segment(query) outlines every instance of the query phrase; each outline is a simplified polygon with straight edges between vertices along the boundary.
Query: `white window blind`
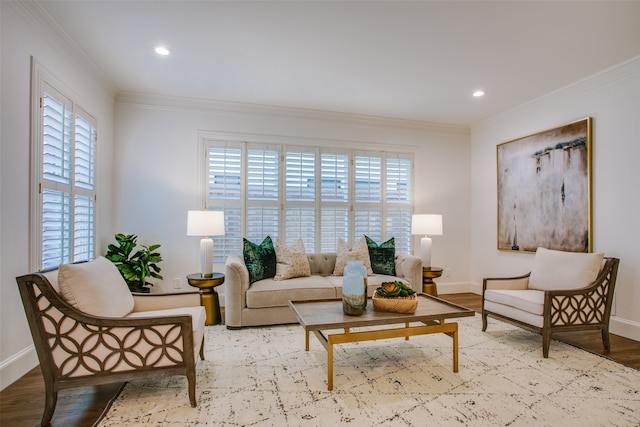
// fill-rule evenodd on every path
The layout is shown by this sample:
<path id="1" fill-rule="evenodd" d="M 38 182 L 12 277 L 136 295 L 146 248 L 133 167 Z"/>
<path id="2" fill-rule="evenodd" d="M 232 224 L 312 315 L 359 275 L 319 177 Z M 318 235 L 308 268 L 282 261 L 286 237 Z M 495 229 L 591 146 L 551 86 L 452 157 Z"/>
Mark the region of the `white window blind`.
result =
<path id="1" fill-rule="evenodd" d="M 410 253 L 410 239 L 412 158 L 410 154 L 391 155 L 383 152 L 358 152 L 343 148 L 300 147 L 251 143 L 233 143 L 214 140 L 204 140 L 207 148 L 208 208 L 225 210 L 226 236 L 214 238 L 214 261 L 222 263 L 228 255 L 242 253 L 242 237 L 259 244 L 268 234 L 275 240 L 282 237 L 288 245 L 301 237 L 308 252 L 336 252 L 338 239 L 343 239 L 351 245 L 364 233 L 379 242 L 395 236 L 397 253 Z"/>
<path id="2" fill-rule="evenodd" d="M 57 91 L 45 81 L 38 81 L 40 114 L 39 118 L 40 130 L 34 140 L 34 161 L 39 162 L 32 167 L 37 171 L 37 186 L 34 190 L 38 195 L 35 213 L 39 219 L 33 223 L 36 229 L 32 235 L 41 237 L 34 243 L 37 268 L 43 269 L 53 268 L 63 263 L 94 259 L 95 255 L 95 206 L 96 130 L 95 119 L 74 104 L 74 102 Z"/>

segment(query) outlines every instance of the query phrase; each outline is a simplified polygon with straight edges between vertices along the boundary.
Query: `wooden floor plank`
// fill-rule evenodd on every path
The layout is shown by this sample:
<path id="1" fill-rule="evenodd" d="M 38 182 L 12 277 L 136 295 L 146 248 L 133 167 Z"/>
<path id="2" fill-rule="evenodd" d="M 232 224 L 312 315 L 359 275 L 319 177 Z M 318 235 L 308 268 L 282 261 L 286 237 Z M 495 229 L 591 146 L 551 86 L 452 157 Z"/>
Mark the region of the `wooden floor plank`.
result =
<path id="1" fill-rule="evenodd" d="M 0 392 L 0 426 L 23 427 L 37 425 L 41 418 L 44 405 L 44 382 L 38 366 L 17 381 Z M 58 402 L 51 426 L 56 427 L 91 427 L 97 420 L 121 387 L 122 383 L 64 390 L 59 393 Z M 611 352 L 604 352 L 599 331 L 583 331 L 570 333 L 554 334 L 554 338 L 591 352 L 601 354 L 622 364 L 640 370 L 640 342 L 611 334 Z M 439 295 L 444 299 L 469 308 L 477 312 L 481 312 L 481 296 L 471 293 Z M 553 343 L 549 352 L 553 352 Z"/>

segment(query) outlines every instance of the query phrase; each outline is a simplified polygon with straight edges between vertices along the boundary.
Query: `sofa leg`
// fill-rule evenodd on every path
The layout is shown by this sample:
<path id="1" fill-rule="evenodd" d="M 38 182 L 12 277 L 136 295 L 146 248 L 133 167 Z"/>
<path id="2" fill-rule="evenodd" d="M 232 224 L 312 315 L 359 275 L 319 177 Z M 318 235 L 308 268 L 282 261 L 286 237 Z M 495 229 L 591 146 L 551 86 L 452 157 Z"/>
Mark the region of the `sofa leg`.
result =
<path id="1" fill-rule="evenodd" d="M 482 318 L 482 331 L 485 332 L 487 328 L 488 324 L 487 319 L 487 314 L 486 314 L 483 309 L 481 316 Z"/>

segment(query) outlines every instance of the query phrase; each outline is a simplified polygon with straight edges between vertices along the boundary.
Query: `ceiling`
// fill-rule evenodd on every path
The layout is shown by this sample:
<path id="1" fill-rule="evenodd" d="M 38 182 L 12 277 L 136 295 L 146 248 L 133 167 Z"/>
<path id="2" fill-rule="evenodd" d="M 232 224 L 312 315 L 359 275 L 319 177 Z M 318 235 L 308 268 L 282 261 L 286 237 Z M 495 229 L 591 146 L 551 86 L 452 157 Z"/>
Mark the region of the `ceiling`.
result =
<path id="1" fill-rule="evenodd" d="M 132 92 L 320 110 L 462 125 L 473 124 L 625 61 L 640 54 L 640 1 L 613 2 L 499 1 L 281 1 L 69 1 L 41 0 L 36 4 L 58 34 L 83 52 L 117 91 Z M 152 50 L 159 43 L 174 51 L 169 57 L 158 57 Z M 476 88 L 487 91 L 483 98 L 471 97 Z"/>

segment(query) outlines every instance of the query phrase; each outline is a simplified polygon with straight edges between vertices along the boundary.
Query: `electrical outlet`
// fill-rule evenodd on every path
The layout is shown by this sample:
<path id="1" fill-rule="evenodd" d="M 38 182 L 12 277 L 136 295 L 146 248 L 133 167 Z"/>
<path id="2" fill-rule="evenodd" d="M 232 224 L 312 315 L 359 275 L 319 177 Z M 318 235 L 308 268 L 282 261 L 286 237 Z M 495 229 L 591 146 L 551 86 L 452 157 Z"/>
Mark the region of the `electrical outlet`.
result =
<path id="1" fill-rule="evenodd" d="M 174 289 L 181 289 L 181 278 L 174 278 L 173 281 L 173 285 Z"/>
<path id="2" fill-rule="evenodd" d="M 452 275 L 452 269 L 449 267 L 445 267 L 443 276 L 446 277 L 451 277 Z"/>

